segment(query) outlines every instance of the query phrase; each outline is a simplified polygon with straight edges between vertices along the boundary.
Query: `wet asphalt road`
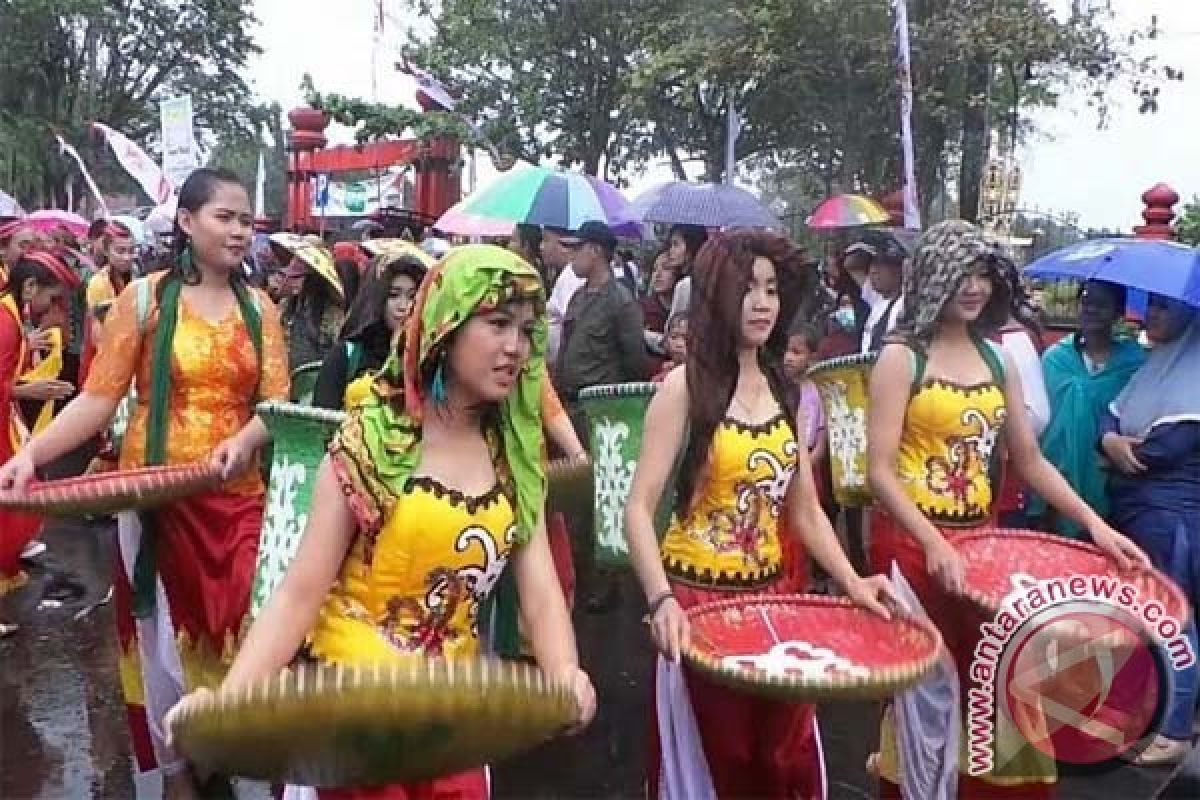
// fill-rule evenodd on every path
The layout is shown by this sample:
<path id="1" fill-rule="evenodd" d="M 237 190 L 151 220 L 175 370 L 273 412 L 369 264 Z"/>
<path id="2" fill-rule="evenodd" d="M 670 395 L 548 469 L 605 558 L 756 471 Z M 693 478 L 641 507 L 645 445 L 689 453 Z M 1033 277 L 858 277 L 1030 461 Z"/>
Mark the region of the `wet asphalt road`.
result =
<path id="1" fill-rule="evenodd" d="M 0 601 L 0 619 L 22 623 L 19 634 L 0 641 L 0 797 L 4 800 L 126 800 L 133 797 L 128 740 L 116 669 L 115 629 L 111 605 L 101 605 L 76 620 L 80 612 L 103 598 L 109 586 L 113 551 L 112 527 L 59 524 L 43 536 L 50 550 L 31 571 L 30 584 Z M 624 602 L 614 611 L 598 616 L 577 610 L 576 621 L 584 661 L 598 688 L 601 709 L 595 724 L 581 737 L 553 742 L 495 770 L 496 795 L 505 798 L 631 798 L 641 796 L 649 702 L 648 685 L 651 657 L 639 620 L 640 604 L 628 575 L 622 584 Z M 863 769 L 865 757 L 875 745 L 877 712 L 872 704 L 841 705 L 824 708 L 821 718 L 832 800 L 873 797 L 873 788 Z M 1101 776 L 1065 778 L 1058 796 L 1064 800 L 1099 798 L 1155 798 L 1170 779 L 1167 772 L 1126 768 Z M 1162 798 L 1200 798 L 1200 755 Z"/>

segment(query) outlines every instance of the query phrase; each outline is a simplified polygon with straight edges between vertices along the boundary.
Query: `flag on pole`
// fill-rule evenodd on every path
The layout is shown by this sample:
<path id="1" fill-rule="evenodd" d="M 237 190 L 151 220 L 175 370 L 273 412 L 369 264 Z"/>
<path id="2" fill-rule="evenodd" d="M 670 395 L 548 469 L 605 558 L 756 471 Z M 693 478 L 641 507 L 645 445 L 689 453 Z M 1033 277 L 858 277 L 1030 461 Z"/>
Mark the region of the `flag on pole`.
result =
<path id="1" fill-rule="evenodd" d="M 915 171 L 915 158 L 912 113 L 914 103 L 911 70 L 911 57 L 906 0 L 891 0 L 894 19 L 894 35 L 896 50 L 896 65 L 901 107 L 900 114 L 904 179 L 903 195 L 904 203 L 904 228 L 911 230 L 921 230 L 921 219 Z"/>
<path id="2" fill-rule="evenodd" d="M 741 119 L 734 105 L 731 92 L 728 110 L 725 155 L 725 182 L 729 184 L 733 183 L 736 161 L 736 143 L 741 131 Z"/>
<path id="3" fill-rule="evenodd" d="M 458 102 L 451 94 L 444 84 L 442 83 L 430 73 L 414 65 L 405 57 L 401 55 L 401 60 L 396 63 L 396 68 L 402 72 L 411 76 L 415 80 L 419 93 L 423 93 L 425 97 L 441 110 L 451 112 L 455 110 Z"/>
<path id="4" fill-rule="evenodd" d="M 109 212 L 104 199 L 77 150 L 65 141 L 60 134 L 54 133 L 59 146 L 60 155 L 70 157 L 77 165 L 86 184 L 97 201 L 100 211 L 104 217 L 109 217 Z"/>
<path id="5" fill-rule="evenodd" d="M 93 122 L 91 127 L 103 135 L 120 164 L 138 183 L 150 198 L 158 205 L 165 203 L 173 196 L 173 187 L 163 171 L 139 146 L 122 134 L 100 122 Z"/>
<path id="6" fill-rule="evenodd" d="M 258 156 L 258 160 L 255 187 L 255 218 L 261 218 L 265 217 L 265 163 L 262 151 L 260 150 Z"/>

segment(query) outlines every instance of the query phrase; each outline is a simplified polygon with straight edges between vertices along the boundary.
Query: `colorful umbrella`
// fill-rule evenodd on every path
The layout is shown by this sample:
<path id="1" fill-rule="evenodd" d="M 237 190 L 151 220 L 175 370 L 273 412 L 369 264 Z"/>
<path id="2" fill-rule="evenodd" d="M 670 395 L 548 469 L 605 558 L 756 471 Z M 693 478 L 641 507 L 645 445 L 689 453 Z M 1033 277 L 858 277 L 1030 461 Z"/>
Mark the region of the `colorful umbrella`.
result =
<path id="1" fill-rule="evenodd" d="M 27 225 L 37 231 L 49 233 L 59 228 L 65 228 L 75 236 L 86 236 L 89 228 L 89 222 L 81 216 L 71 212 L 54 209 L 36 211 L 28 215 L 24 220 Z"/>
<path id="2" fill-rule="evenodd" d="M 810 228 L 823 230 L 887 224 L 891 218 L 889 214 L 876 200 L 860 195 L 846 194 L 831 197 L 821 203 L 807 220 L 807 224 Z"/>
<path id="3" fill-rule="evenodd" d="M 697 184 L 675 181 L 659 185 L 641 194 L 631 205 L 637 219 L 652 223 L 695 225 L 708 228 L 745 227 L 780 228 L 780 220 L 756 196 L 747 191 L 728 184 Z"/>
<path id="4" fill-rule="evenodd" d="M 1109 238 L 1084 241 L 1041 257 L 1023 270 L 1027 276 L 1037 278 L 1068 278 L 1078 280 L 1101 280 L 1176 299 L 1200 308 L 1200 250 L 1174 242 L 1126 238 Z"/>
<path id="5" fill-rule="evenodd" d="M 495 236 L 510 235 L 515 224 L 522 223 L 575 231 L 586 221 L 603 220 L 619 234 L 641 235 L 624 195 L 611 185 L 595 177 L 531 166 L 503 174 L 487 187 L 472 194 L 450 209 L 433 226 L 443 232 L 468 235 Z"/>

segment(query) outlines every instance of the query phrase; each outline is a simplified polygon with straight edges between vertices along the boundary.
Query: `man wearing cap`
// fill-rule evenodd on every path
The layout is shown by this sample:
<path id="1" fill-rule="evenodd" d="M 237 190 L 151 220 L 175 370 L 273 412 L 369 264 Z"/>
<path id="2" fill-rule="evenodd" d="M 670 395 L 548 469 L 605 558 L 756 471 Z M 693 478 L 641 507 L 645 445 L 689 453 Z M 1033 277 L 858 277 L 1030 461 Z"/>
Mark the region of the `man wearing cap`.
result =
<path id="1" fill-rule="evenodd" d="M 586 430 L 583 414 L 578 410 L 578 394 L 582 389 L 597 385 L 638 381 L 647 378 L 647 357 L 642 335 L 643 321 L 640 306 L 625 286 L 614 278 L 611 265 L 617 242 L 609 227 L 603 222 L 589 221 L 580 228 L 573 250 L 572 269 L 584 283 L 571 299 L 564 316 L 556 382 L 561 397 L 565 400 L 582 438 Z"/>
<path id="2" fill-rule="evenodd" d="M 886 335 L 896 326 L 904 306 L 904 299 L 901 293 L 905 252 L 899 243 L 889 240 L 879 246 L 871 260 L 862 289 L 862 298 L 871 307 L 862 333 L 861 350 L 864 353 L 881 350 Z"/>

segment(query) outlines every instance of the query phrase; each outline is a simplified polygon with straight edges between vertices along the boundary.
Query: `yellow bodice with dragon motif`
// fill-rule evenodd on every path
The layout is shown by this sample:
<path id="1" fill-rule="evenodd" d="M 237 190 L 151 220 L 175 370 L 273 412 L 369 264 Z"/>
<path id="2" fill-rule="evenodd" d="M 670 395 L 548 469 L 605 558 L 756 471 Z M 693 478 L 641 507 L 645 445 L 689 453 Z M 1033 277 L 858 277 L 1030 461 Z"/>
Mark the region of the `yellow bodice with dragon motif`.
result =
<path id="1" fill-rule="evenodd" d="M 1002 388 L 992 381 L 967 387 L 938 379 L 930 379 L 923 382 L 910 399 L 897 456 L 897 471 L 906 493 L 924 515 L 936 524 L 951 526 L 974 526 L 986 521 L 991 514 L 998 482 L 995 474 L 998 444 L 1006 416 L 1005 400 Z"/>
<path id="2" fill-rule="evenodd" d="M 446 487 L 430 477 L 414 477 L 377 536 L 357 535 L 310 637 L 310 650 L 319 660 L 335 663 L 360 664 L 392 661 L 409 653 L 460 659 L 479 656 L 478 614 L 481 603 L 492 590 L 506 566 L 516 535 L 513 507 L 499 486 L 486 494 L 473 498 Z"/>
<path id="3" fill-rule="evenodd" d="M 695 501 L 685 518 L 674 517 L 660 547 L 664 565 L 670 579 L 704 587 L 753 588 L 768 584 L 780 574 L 782 559 L 779 528 L 786 493 L 796 467 L 797 441 L 785 416 L 781 413 L 761 425 L 749 425 L 727 418 L 714 431 L 709 459 L 696 483 Z"/>

